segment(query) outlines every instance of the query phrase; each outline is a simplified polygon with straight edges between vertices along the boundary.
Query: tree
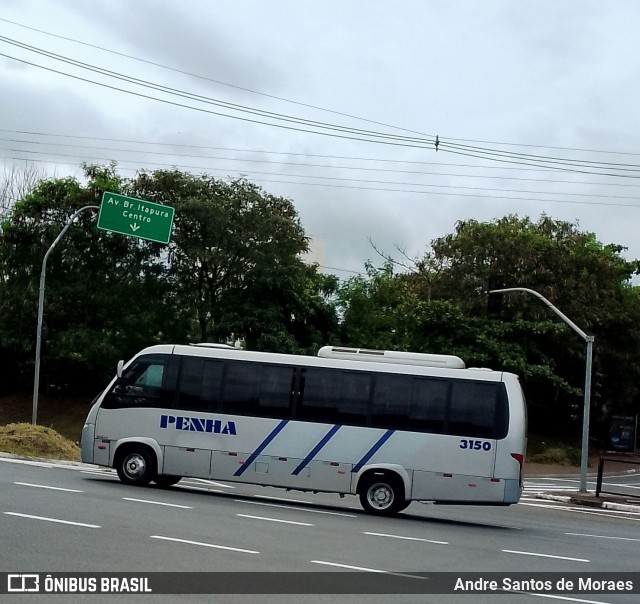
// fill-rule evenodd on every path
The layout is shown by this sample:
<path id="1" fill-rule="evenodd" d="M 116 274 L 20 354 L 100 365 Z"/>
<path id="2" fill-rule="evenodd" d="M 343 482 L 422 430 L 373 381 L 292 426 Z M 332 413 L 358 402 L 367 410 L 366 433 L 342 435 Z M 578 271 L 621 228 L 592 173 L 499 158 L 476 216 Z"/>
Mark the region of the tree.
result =
<path id="1" fill-rule="evenodd" d="M 129 356 L 141 348 L 179 330 L 166 281 L 162 277 L 166 270 L 161 261 L 161 247 L 95 229 L 95 214 L 81 214 L 49 257 L 44 315 L 47 331 L 43 361 L 44 387 L 67 388 L 71 383 L 76 390 L 97 389 L 112 372 L 116 359 Z M 23 199 L 17 202 L 9 220 L 4 222 L 0 240 L 0 349 L 12 364 L 14 385 L 26 386 L 32 380 L 38 285 L 42 260 L 46 251 L 75 211 L 81 207 L 98 204 L 104 190 L 118 191 L 122 183 L 113 165 L 107 167 L 85 166 L 86 186 L 71 178 L 43 180 Z"/>
<path id="2" fill-rule="evenodd" d="M 316 268 L 305 266 L 299 255 L 308 248 L 308 241 L 291 200 L 272 195 L 244 179 L 225 182 L 206 175 L 196 176 L 174 170 L 141 173 L 126 185 L 130 195 L 176 207 L 173 237 L 168 248 L 169 279 L 181 313 L 190 326 L 189 335 L 193 340 L 222 342 L 234 339 L 244 339 L 247 348 L 291 352 L 306 348 L 332 329 L 331 309 L 326 306 L 322 291 L 331 285 L 317 276 Z M 321 325 L 314 321 L 314 312 Z"/>
<path id="3" fill-rule="evenodd" d="M 624 248 L 615 244 L 604 245 L 597 241 L 595 234 L 581 231 L 577 224 L 556 220 L 544 215 L 535 223 L 528 219 L 511 215 L 490 223 L 471 221 L 457 223 L 455 233 L 432 241 L 432 256 L 447 268 L 438 277 L 438 296 L 456 300 L 467 314 L 478 317 L 484 313 L 487 286 L 491 275 L 502 275 L 505 287 L 528 287 L 539 292 L 559 308 L 586 332 L 595 335 L 596 349 L 595 371 L 601 376 L 600 400 L 596 396 L 596 416 L 600 413 L 605 402 L 613 409 L 637 405 L 638 362 L 627 351 L 637 350 L 640 340 L 638 289 L 631 285 L 631 276 L 638 271 L 638 261 L 627 261 L 620 255 Z M 549 310 L 536 299 L 522 294 L 512 294 L 504 298 L 502 321 L 487 324 L 486 333 L 521 323 L 524 328 L 519 336 L 526 345 L 526 361 L 540 360 L 549 369 L 536 376 L 528 374 L 525 366 L 524 379 L 533 408 L 542 411 L 538 416 L 557 421 L 563 426 L 572 406 L 580 402 L 584 377 L 584 345 L 569 328 L 550 315 Z M 512 338 L 518 334 L 505 332 L 504 337 Z"/>
<path id="4" fill-rule="evenodd" d="M 8 166 L 5 164 L 2 177 L 0 179 L 0 225 L 7 219 L 16 201 L 20 200 L 30 193 L 39 181 L 45 177 L 44 172 L 37 168 L 32 164 L 26 164 L 20 168 L 14 164 Z"/>
<path id="5" fill-rule="evenodd" d="M 343 343 L 354 346 L 395 349 L 458 355 L 469 365 L 509 371 L 519 374 L 528 399 L 532 427 L 565 432 L 580 427 L 570 421 L 576 405 L 581 406 L 584 377 L 584 344 L 568 327 L 535 298 L 521 294 L 505 296 L 501 318 L 487 317 L 487 291 L 491 275 L 501 275 L 506 287 L 527 287 L 540 292 L 587 332 L 596 336 L 593 390 L 594 416 L 599 419 L 607 412 L 638 410 L 638 389 L 640 366 L 636 353 L 640 345 L 640 289 L 631 285 L 630 279 L 638 269 L 638 262 L 623 259 L 621 246 L 600 244 L 593 233 L 581 232 L 577 225 L 543 216 L 536 222 L 513 215 L 488 223 L 473 221 L 458 222 L 454 233 L 434 240 L 424 256 L 416 260 L 407 273 L 393 274 L 394 263 L 388 258 L 381 270 L 368 266 L 366 277 L 351 278 L 339 291 Z"/>

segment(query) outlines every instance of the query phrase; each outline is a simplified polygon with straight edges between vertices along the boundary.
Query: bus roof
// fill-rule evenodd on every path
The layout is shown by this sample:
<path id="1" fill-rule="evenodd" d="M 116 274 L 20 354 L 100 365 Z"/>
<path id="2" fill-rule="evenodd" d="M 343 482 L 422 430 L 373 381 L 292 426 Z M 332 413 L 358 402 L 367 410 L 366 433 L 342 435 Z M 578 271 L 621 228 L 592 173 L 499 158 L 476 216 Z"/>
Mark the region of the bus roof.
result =
<path id="1" fill-rule="evenodd" d="M 400 362 L 380 362 L 372 361 L 367 356 L 365 360 L 356 360 L 331 357 L 332 358 L 278 353 L 248 351 L 231 347 L 227 348 L 209 347 L 186 345 L 170 345 L 166 344 L 151 346 L 139 352 L 136 357 L 145 354 L 175 354 L 175 355 L 239 360 L 290 365 L 302 365 L 310 367 L 340 368 L 359 371 L 394 373 L 442 377 L 456 377 L 490 382 L 495 381 L 503 381 L 506 375 L 511 375 L 504 372 L 482 369 L 466 369 L 437 366 L 428 366 L 421 364 L 411 364 Z"/>

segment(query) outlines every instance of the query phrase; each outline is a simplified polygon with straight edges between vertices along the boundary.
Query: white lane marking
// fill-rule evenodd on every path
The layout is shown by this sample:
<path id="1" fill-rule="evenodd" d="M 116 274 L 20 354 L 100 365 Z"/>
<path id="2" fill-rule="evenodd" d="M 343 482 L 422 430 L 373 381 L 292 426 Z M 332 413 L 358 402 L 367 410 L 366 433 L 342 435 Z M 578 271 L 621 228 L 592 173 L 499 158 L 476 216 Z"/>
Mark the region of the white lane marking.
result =
<path id="1" fill-rule="evenodd" d="M 70 489 L 45 485 L 34 484 L 30 483 L 18 482 L 14 482 L 14 484 L 19 485 L 32 487 L 39 488 L 54 490 L 69 492 L 82 493 L 83 491 L 75 489 Z"/>
<path id="2" fill-rule="evenodd" d="M 204 487 L 200 487 L 187 484 L 180 483 L 180 487 L 185 489 L 204 492 L 209 493 L 224 493 L 224 491 L 217 489 L 212 489 Z"/>
<path id="3" fill-rule="evenodd" d="M 349 565 L 318 560 L 312 560 L 310 563 L 342 568 L 366 572 L 379 573 L 424 580 L 428 580 L 428 577 L 422 576 L 377 569 L 372 569 L 372 568 Z"/>
<path id="4" fill-rule="evenodd" d="M 410 537 L 397 535 L 387 534 L 372 532 L 364 532 L 363 534 L 367 535 L 383 537 L 399 539 L 424 542 L 435 544 L 439 544 L 446 545 L 450 542 L 433 540 L 422 538 Z"/>
<path id="5" fill-rule="evenodd" d="M 567 511 L 567 507 L 563 507 L 567 504 L 563 502 L 556 502 L 547 504 L 537 503 L 524 503 L 521 501 L 517 504 L 519 505 L 531 507 L 553 509 L 558 510 Z"/>
<path id="6" fill-rule="evenodd" d="M 272 518 L 255 516 L 242 514 L 235 514 L 239 517 L 267 521 L 279 523 L 283 523 L 296 525 L 303 526 L 314 526 L 313 524 L 293 521 L 277 519 Z"/>
<path id="7" fill-rule="evenodd" d="M 4 512 L 4 514 L 8 515 L 21 517 L 26 518 L 46 521 L 55 523 L 59 523 L 69 525 L 85 527 L 90 528 L 102 528 L 98 525 L 89 524 L 83 523 L 75 522 L 58 519 L 51 518 L 25 514 L 13 512 Z"/>
<path id="8" fill-rule="evenodd" d="M 554 555 L 531 552 L 520 551 L 514 550 L 504 550 L 503 548 L 502 552 L 523 555 L 556 559 L 581 562 L 590 562 L 590 560 L 586 559 L 569 557 Z"/>
<path id="9" fill-rule="evenodd" d="M 357 518 L 358 516 L 354 514 L 349 514 L 345 513 L 311 509 L 293 506 L 283 505 L 275 503 L 271 503 L 254 501 L 249 500 L 235 499 L 234 502 L 245 503 L 255 505 L 267 506 L 272 507 L 284 509 L 290 509 L 304 512 L 324 514 L 341 516 L 353 518 Z"/>
<path id="10" fill-rule="evenodd" d="M 124 497 L 121 499 L 128 501 L 143 503 L 158 505 L 186 509 L 193 509 L 193 506 L 188 506 L 176 504 L 161 502 L 157 501 L 147 500 L 132 498 Z"/>
<path id="11" fill-rule="evenodd" d="M 207 484 L 221 488 L 231 489 L 235 489 L 236 487 L 235 486 L 209 480 L 205 479 L 193 478 L 189 478 L 188 481 L 194 481 L 203 483 Z"/>
<path id="12" fill-rule="evenodd" d="M 273 496 L 261 495 L 256 495 L 253 497 L 264 499 L 274 500 L 278 501 L 298 503 L 312 504 L 315 502 L 308 500 L 304 500 L 289 498 L 285 498 Z"/>
<path id="13" fill-rule="evenodd" d="M 587 511 L 580 508 L 572 507 L 567 507 L 565 502 L 556 502 L 556 505 L 550 504 L 517 503 L 519 505 L 541 508 L 553 509 L 559 511 L 577 513 L 617 519 L 622 519 L 636 521 L 640 520 L 630 516 L 640 515 L 640 513 L 636 512 L 621 512 L 617 510 L 609 508 L 601 508 L 601 511 Z M 624 516 L 620 515 L 615 515 L 613 512 L 628 514 Z"/>
<path id="14" fill-rule="evenodd" d="M 156 535 L 153 535 L 149 538 L 194 545 L 218 549 L 243 553 L 254 554 L 259 554 L 260 552 L 253 550 L 244 549 L 214 544 L 200 542 L 169 537 Z"/>
<path id="15" fill-rule="evenodd" d="M 636 541 L 640 541 L 640 539 L 636 538 L 619 537 L 613 536 L 596 535 L 566 532 L 566 535 L 574 536 L 589 537 L 593 538 L 610 539 L 615 540 Z"/>

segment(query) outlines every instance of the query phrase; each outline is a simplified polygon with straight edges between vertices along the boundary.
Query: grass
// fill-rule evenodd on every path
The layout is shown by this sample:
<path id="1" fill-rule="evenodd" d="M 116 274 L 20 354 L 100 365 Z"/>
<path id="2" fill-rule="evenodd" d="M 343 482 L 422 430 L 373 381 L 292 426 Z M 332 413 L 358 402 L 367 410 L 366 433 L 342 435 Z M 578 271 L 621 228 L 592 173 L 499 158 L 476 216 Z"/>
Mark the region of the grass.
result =
<path id="1" fill-rule="evenodd" d="M 529 435 L 528 441 L 527 462 L 533 463 L 574 466 L 579 466 L 581 461 L 581 452 L 580 448 L 572 443 L 567 443 L 556 439 L 552 439 L 539 435 Z"/>

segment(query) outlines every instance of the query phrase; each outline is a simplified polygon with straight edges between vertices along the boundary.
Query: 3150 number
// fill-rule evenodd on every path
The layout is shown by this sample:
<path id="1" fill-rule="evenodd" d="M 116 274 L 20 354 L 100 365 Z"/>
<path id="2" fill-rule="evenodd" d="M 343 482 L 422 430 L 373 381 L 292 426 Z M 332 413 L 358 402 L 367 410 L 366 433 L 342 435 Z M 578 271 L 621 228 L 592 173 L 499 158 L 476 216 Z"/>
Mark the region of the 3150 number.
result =
<path id="1" fill-rule="evenodd" d="M 462 439 L 459 445 L 461 449 L 472 450 L 482 450 L 486 451 L 490 451 L 492 446 L 490 442 L 485 441 Z"/>

